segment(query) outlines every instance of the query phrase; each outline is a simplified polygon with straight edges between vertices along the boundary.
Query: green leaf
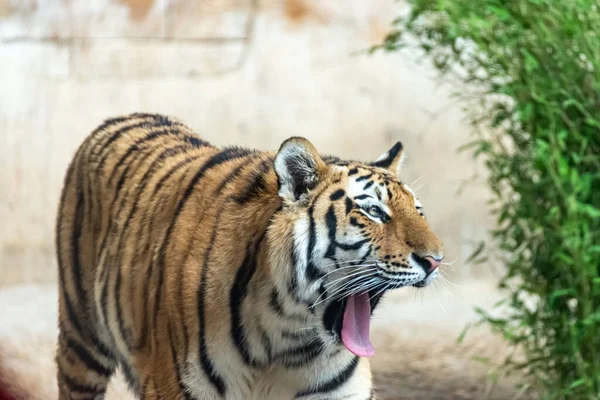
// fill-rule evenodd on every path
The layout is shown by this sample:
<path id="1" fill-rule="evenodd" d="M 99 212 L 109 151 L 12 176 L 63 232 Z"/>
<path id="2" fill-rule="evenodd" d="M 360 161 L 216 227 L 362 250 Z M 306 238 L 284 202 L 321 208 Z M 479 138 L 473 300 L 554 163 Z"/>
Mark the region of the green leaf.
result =
<path id="1" fill-rule="evenodd" d="M 478 245 L 475 249 L 467 258 L 464 263 L 467 264 L 476 259 L 483 251 L 485 247 L 485 243 L 486 242 L 480 241 Z"/>
<path id="2" fill-rule="evenodd" d="M 600 311 L 598 311 L 585 318 L 582 322 L 583 324 L 588 326 L 590 325 L 594 325 L 600 323 Z"/>
<path id="3" fill-rule="evenodd" d="M 551 308 L 556 300 L 557 299 L 566 296 L 570 295 L 572 293 L 572 289 L 559 289 L 561 290 L 556 290 L 551 293 L 549 299 L 549 304 Z"/>
<path id="4" fill-rule="evenodd" d="M 478 362 L 482 364 L 487 365 L 489 364 L 490 360 L 488 357 L 474 356 L 471 359 L 474 361 Z"/>
<path id="5" fill-rule="evenodd" d="M 523 48 L 521 49 L 520 49 L 525 61 L 525 68 L 527 72 L 532 72 L 538 69 L 539 65 L 539 64 L 536 58 L 527 49 Z"/>
<path id="6" fill-rule="evenodd" d="M 457 339 L 457 344 L 461 344 L 463 342 L 465 337 L 467 333 L 470 329 L 472 325 L 471 323 L 467 323 L 466 325 L 461 332 Z"/>
<path id="7" fill-rule="evenodd" d="M 585 379 L 579 379 L 575 381 L 574 381 L 570 384 L 568 388 L 571 389 L 573 389 L 577 387 L 587 383 L 587 379 L 583 378 Z"/>

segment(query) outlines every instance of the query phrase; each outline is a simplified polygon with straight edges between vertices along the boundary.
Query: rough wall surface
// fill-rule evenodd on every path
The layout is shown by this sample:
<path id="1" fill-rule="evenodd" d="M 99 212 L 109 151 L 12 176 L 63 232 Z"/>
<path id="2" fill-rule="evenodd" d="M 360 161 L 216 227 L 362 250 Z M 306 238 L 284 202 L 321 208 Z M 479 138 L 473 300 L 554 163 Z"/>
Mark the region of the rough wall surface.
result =
<path id="1" fill-rule="evenodd" d="M 457 259 L 454 280 L 487 275 L 484 271 L 460 266 L 491 224 L 484 204 L 488 193 L 480 186 L 457 193 L 463 182 L 481 170 L 467 154 L 457 154 L 456 148 L 468 140 L 470 131 L 461 112 L 448 95 L 448 88 L 433 81 L 433 71 L 416 63 L 410 55 L 378 54 L 371 56 L 359 52 L 382 40 L 391 21 L 405 6 L 393 0 L 267 0 L 0 0 L 0 222 L 0 286 L 26 282 L 51 282 L 56 279 L 53 240 L 54 219 L 63 176 L 73 152 L 87 134 L 106 117 L 137 111 L 166 113 L 184 120 L 206 139 L 218 145 L 237 144 L 273 150 L 289 135 L 307 136 L 321 152 L 372 161 L 398 140 L 403 141 L 408 157 L 403 181 L 414 182 L 431 223 L 446 244 L 448 261 Z"/>

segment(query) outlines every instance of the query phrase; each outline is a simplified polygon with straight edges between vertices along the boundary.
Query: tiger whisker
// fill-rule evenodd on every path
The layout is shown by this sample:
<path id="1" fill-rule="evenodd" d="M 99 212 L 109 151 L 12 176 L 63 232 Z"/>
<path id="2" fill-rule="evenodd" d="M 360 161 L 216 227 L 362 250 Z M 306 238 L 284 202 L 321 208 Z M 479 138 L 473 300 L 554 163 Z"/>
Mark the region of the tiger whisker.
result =
<path id="1" fill-rule="evenodd" d="M 362 282 L 360 281 L 378 274 L 378 272 L 376 271 L 371 271 L 367 273 L 364 273 L 360 276 L 341 283 L 341 284 L 333 291 L 338 292 L 347 288 L 353 285 Z"/>
<path id="2" fill-rule="evenodd" d="M 356 277 L 347 282 L 343 283 L 341 287 L 337 288 L 332 292 L 324 299 L 320 300 L 323 295 L 328 292 L 325 292 L 319 296 L 310 308 L 314 308 L 317 305 L 327 301 L 333 298 L 341 292 L 347 287 L 353 285 L 370 276 L 372 276 L 378 273 L 377 271 L 373 271 L 363 276 Z"/>
<path id="3" fill-rule="evenodd" d="M 351 277 L 362 274 L 362 273 L 366 272 L 371 268 L 374 272 L 375 270 L 370 267 L 366 269 L 366 271 L 363 269 L 359 270 L 361 271 L 356 271 L 336 279 L 324 285 L 327 288 L 333 286 L 338 282 Z"/>
<path id="4" fill-rule="evenodd" d="M 376 293 L 373 297 L 377 297 L 378 295 L 382 293 L 394 284 L 394 281 L 391 281 L 387 282 L 383 287 L 383 288 Z"/>
<path id="5" fill-rule="evenodd" d="M 438 300 L 440 299 L 436 296 L 435 295 L 436 301 L 440 306 L 444 312 L 447 316 L 449 318 L 451 318 L 449 314 L 443 305 L 443 303 Z M 434 280 L 433 283 L 432 287 L 437 291 L 437 288 L 436 283 Z"/>
<path id="6" fill-rule="evenodd" d="M 448 279 L 448 275 L 445 275 L 445 272 L 441 270 L 440 269 L 440 273 L 439 277 L 443 279 L 443 280 L 449 284 L 454 286 L 458 288 L 461 288 L 461 286 L 456 284 L 452 282 Z"/>
<path id="7" fill-rule="evenodd" d="M 332 291 L 329 294 L 328 298 L 330 298 L 334 296 L 346 288 L 374 275 L 377 274 L 377 271 L 370 271 L 372 272 L 365 273 L 363 272 L 361 276 L 356 277 L 352 278 L 347 281 L 341 283 L 341 285 L 336 288 Z M 320 297 L 324 294 L 328 292 L 324 292 Z"/>
<path id="8" fill-rule="evenodd" d="M 355 289 L 348 292 L 350 295 L 357 294 L 359 293 L 368 291 L 375 287 L 381 285 L 383 281 L 378 277 L 375 277 L 370 279 L 361 286 Z"/>
<path id="9" fill-rule="evenodd" d="M 354 265 L 342 267 L 335 270 L 331 271 L 327 273 L 323 276 L 314 282 L 317 283 L 321 281 L 328 276 L 343 269 L 354 268 L 358 269 L 363 268 L 368 268 L 376 266 L 376 264 L 370 265 L 365 265 Z"/>
<path id="10" fill-rule="evenodd" d="M 379 278 L 377 277 L 373 278 L 370 278 L 370 280 L 354 289 L 343 293 L 340 293 L 341 291 L 336 292 L 336 299 L 340 299 L 348 297 L 352 295 L 367 291 L 382 284 L 382 283 L 385 284 L 386 282 L 376 278 Z M 368 284 L 366 283 L 370 281 L 374 281 L 372 283 Z"/>
<path id="11" fill-rule="evenodd" d="M 360 259 L 348 260 L 335 262 L 319 265 L 323 268 L 332 266 L 348 264 L 349 263 L 359 262 L 364 263 L 375 262 L 379 262 L 379 260 L 370 258 L 368 259 L 364 259 Z"/>
<path id="12" fill-rule="evenodd" d="M 410 188 L 411 187 L 423 178 L 426 175 L 421 175 L 420 177 L 415 180 L 415 181 L 410 184 Z"/>
<path id="13" fill-rule="evenodd" d="M 441 262 L 442 265 L 451 266 L 458 261 L 458 258 L 456 258 L 451 262 Z"/>

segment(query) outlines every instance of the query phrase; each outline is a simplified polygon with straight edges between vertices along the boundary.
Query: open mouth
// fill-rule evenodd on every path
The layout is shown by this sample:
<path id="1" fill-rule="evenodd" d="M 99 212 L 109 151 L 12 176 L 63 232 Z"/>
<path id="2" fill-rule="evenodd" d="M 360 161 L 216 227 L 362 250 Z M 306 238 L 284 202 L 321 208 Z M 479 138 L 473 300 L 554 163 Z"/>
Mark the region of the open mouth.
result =
<path id="1" fill-rule="evenodd" d="M 346 348 L 355 355 L 368 357 L 373 356 L 375 352 L 370 340 L 370 330 L 371 316 L 384 292 L 373 290 L 354 294 L 342 299 L 336 300 L 329 304 L 324 315 L 324 322 L 326 329 L 337 334 Z"/>

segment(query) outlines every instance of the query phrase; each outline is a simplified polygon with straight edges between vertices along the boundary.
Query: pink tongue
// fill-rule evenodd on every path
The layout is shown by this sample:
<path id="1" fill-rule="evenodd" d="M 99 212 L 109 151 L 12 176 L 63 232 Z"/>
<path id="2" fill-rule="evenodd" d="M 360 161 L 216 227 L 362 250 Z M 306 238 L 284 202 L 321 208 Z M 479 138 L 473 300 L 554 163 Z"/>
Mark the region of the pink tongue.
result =
<path id="1" fill-rule="evenodd" d="M 369 296 L 367 292 L 356 295 L 348 297 L 342 323 L 342 341 L 348 350 L 359 356 L 373 356 L 375 352 L 370 340 L 370 322 L 371 314 Z"/>

